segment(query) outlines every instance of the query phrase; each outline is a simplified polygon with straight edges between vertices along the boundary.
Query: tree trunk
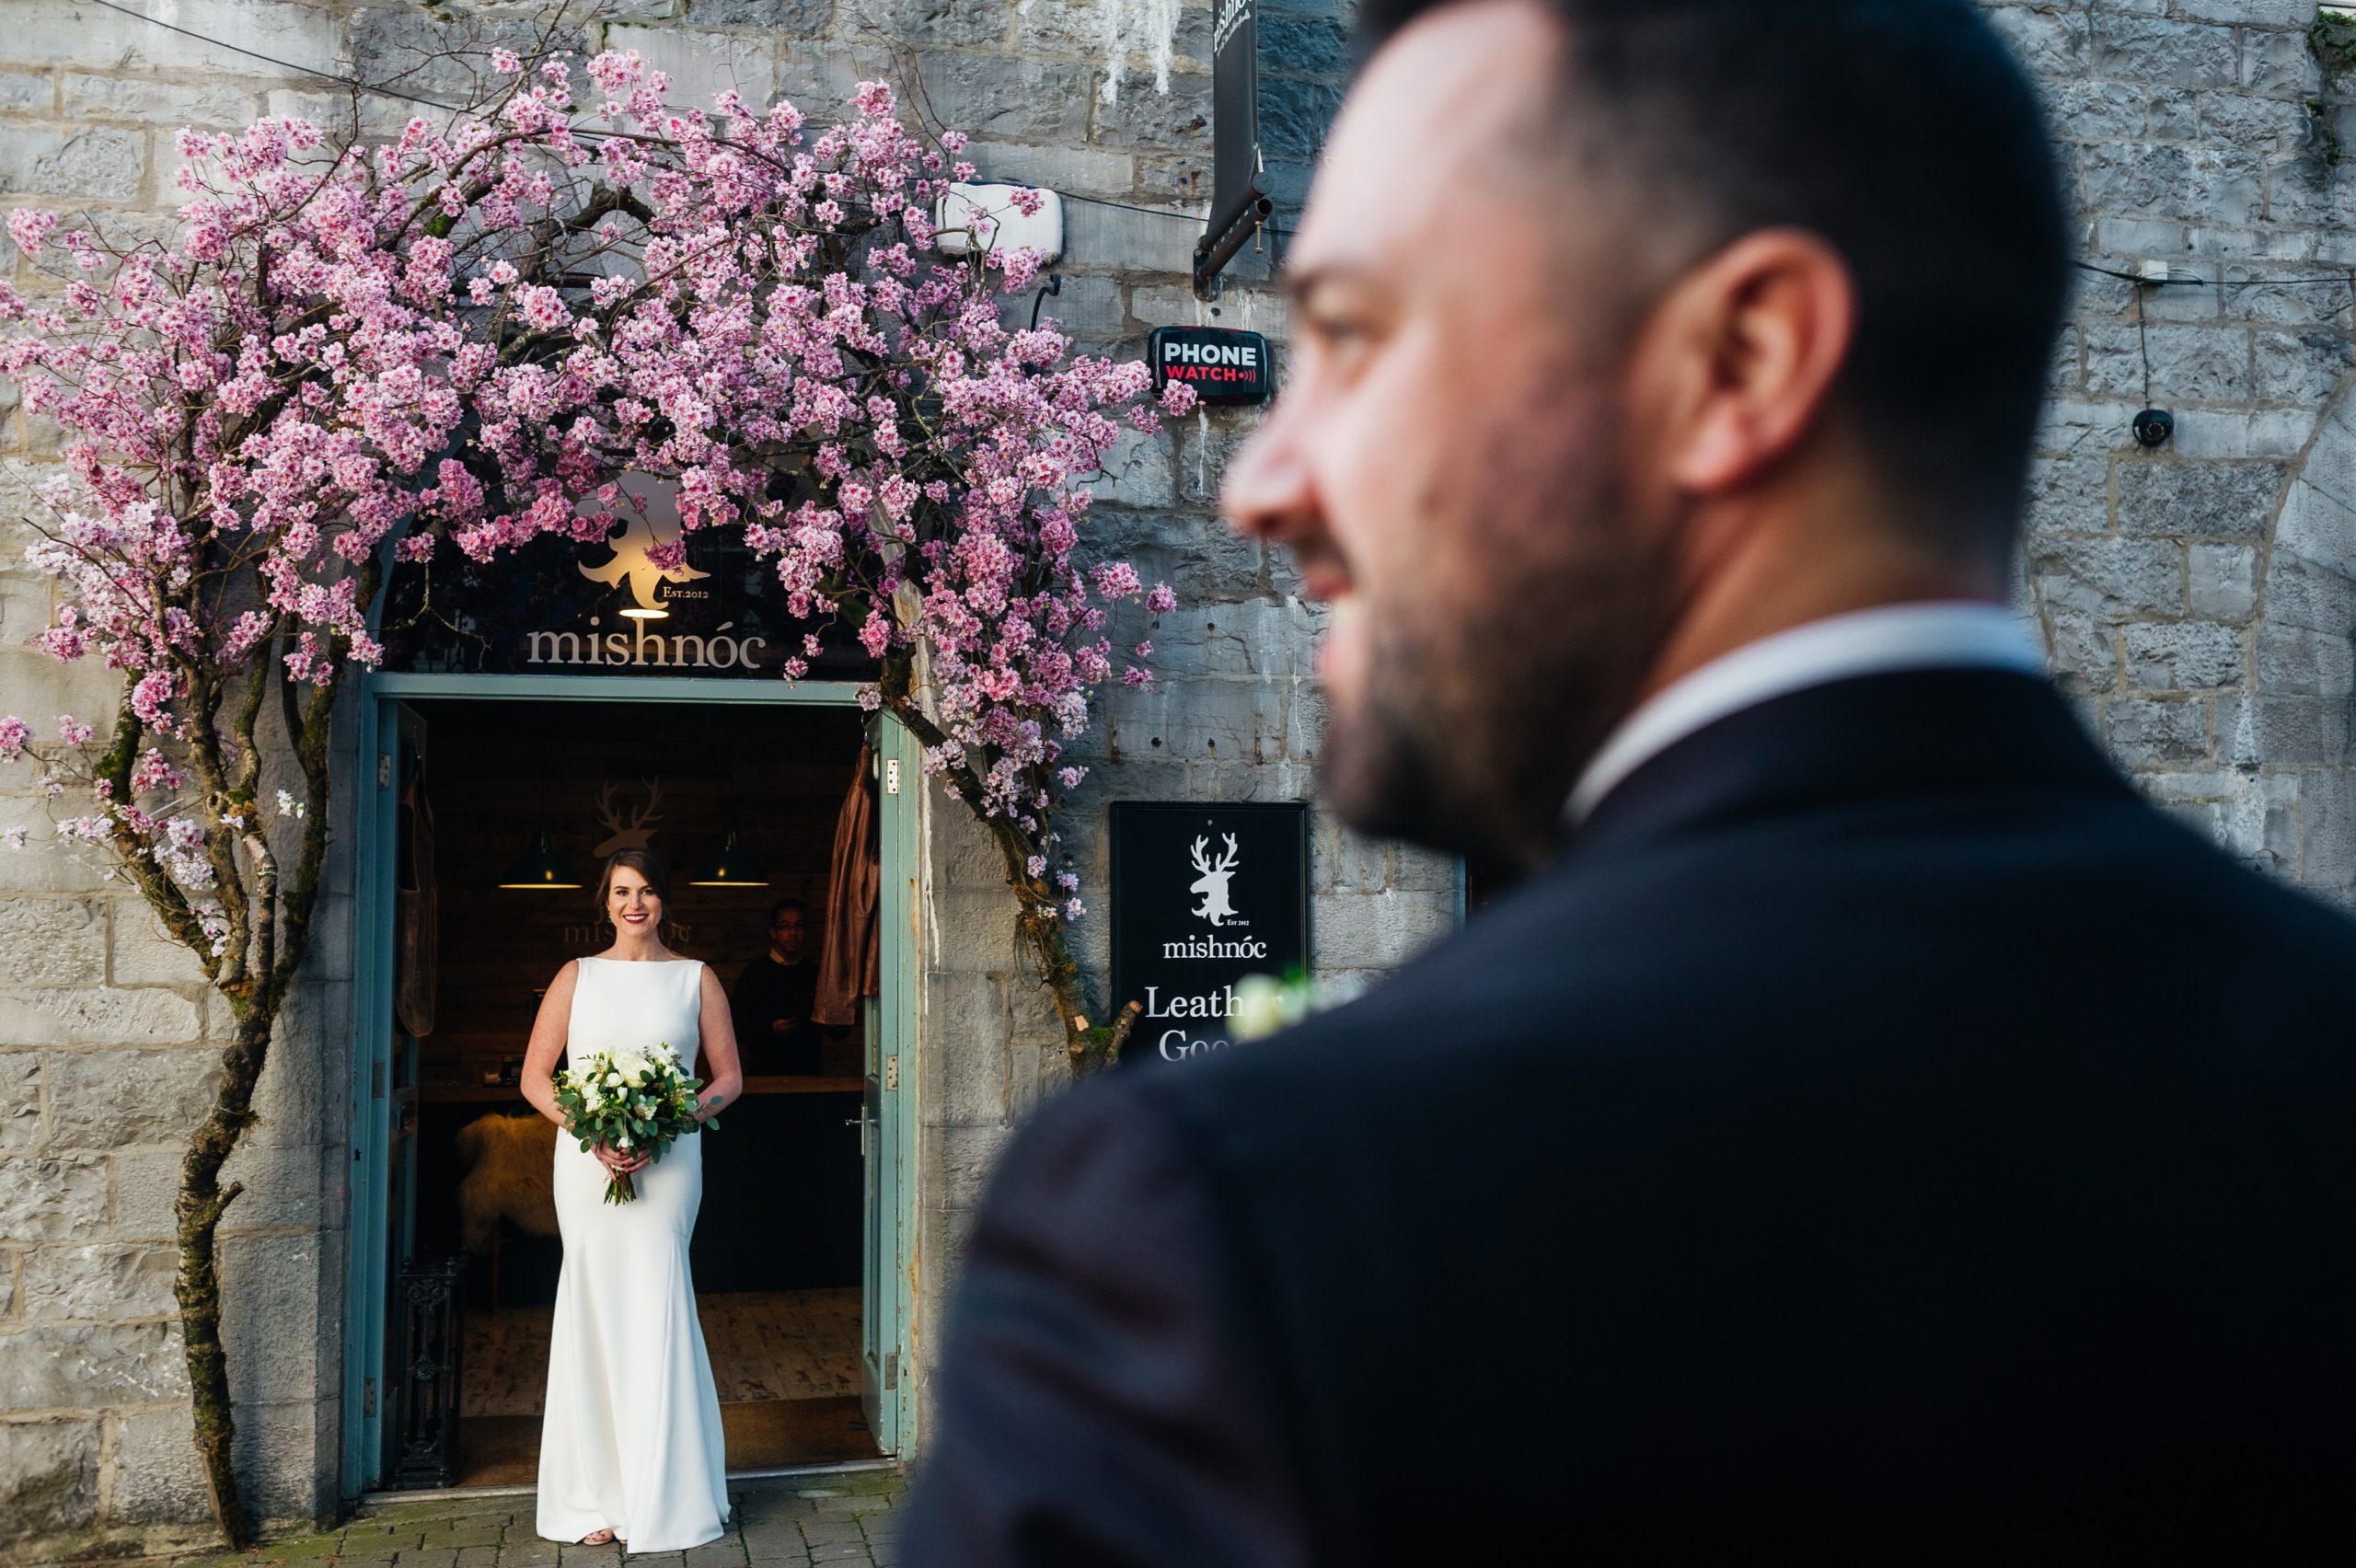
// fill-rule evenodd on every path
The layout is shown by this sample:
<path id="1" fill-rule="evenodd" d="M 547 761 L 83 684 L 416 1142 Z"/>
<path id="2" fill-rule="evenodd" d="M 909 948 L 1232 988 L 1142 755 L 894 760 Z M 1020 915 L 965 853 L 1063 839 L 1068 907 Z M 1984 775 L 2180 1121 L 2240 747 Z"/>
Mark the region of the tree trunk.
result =
<path id="1" fill-rule="evenodd" d="M 251 1101 L 265 1063 L 277 1009 L 274 1001 L 268 1006 L 247 1004 L 239 1008 L 234 1036 L 221 1055 L 222 1077 L 213 1105 L 187 1149 L 175 1209 L 179 1262 L 174 1290 L 180 1309 L 193 1408 L 195 1437 L 214 1517 L 227 1548 L 236 1551 L 251 1544 L 251 1525 L 240 1496 L 234 1458 L 235 1422 L 221 1328 L 222 1307 L 214 1239 L 224 1213 L 242 1190 L 239 1182 L 219 1183 L 220 1171 L 252 1120 Z"/>

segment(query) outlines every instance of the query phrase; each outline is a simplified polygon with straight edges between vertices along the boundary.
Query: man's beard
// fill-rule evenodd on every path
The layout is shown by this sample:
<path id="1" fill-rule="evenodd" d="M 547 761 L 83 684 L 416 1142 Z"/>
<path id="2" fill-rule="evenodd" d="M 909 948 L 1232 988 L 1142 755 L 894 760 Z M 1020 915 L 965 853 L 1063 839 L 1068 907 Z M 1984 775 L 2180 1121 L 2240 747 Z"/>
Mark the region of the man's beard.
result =
<path id="1" fill-rule="evenodd" d="M 1462 529 L 1457 542 L 1484 535 L 1491 554 L 1478 567 L 1486 591 L 1472 603 L 1366 605 L 1369 645 L 1361 709 L 1332 722 L 1318 763 L 1322 792 L 1343 820 L 1367 834 L 1403 838 L 1501 868 L 1530 869 L 1560 845 L 1565 800 L 1579 773 L 1631 708 L 1668 634 L 1674 585 L 1666 549 L 1636 524 L 1611 474 L 1611 442 L 1588 438 L 1574 453 L 1534 463 L 1528 445 L 1496 462 L 1470 467 L 1495 479 L 1482 498 L 1456 489 L 1450 503 L 1426 506 L 1432 530 Z"/>

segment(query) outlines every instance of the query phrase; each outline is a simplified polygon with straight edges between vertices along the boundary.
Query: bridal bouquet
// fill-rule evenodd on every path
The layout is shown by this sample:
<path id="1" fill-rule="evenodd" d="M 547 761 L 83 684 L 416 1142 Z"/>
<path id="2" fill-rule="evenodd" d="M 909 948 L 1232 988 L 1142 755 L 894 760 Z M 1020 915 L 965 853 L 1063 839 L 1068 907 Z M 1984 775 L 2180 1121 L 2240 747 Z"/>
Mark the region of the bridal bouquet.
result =
<path id="1" fill-rule="evenodd" d="M 586 1061 L 555 1074 L 556 1101 L 565 1114 L 565 1127 L 585 1153 L 600 1141 L 620 1152 L 645 1151 L 654 1162 L 680 1135 L 719 1125 L 716 1117 L 699 1122 L 694 1114 L 703 1081 L 684 1073 L 666 1043 L 644 1053 L 625 1049 L 593 1055 Z M 634 1201 L 635 1190 L 629 1175 L 614 1173 L 607 1182 L 604 1200 L 611 1205 Z"/>

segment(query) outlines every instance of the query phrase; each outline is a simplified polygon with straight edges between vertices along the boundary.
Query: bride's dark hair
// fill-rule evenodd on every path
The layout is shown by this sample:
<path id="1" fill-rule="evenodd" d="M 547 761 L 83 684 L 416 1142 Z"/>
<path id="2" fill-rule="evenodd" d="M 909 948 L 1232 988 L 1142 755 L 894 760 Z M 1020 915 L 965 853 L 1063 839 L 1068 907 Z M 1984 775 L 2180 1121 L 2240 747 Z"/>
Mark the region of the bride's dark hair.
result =
<path id="1" fill-rule="evenodd" d="M 595 906 L 600 920 L 609 917 L 608 898 L 612 879 L 618 869 L 629 869 L 638 871 L 662 904 L 664 913 L 658 923 L 658 939 L 666 947 L 676 951 L 677 945 L 676 931 L 670 916 L 671 886 L 667 868 L 659 856 L 648 849 L 632 847 L 617 850 L 606 860 L 595 894 Z"/>

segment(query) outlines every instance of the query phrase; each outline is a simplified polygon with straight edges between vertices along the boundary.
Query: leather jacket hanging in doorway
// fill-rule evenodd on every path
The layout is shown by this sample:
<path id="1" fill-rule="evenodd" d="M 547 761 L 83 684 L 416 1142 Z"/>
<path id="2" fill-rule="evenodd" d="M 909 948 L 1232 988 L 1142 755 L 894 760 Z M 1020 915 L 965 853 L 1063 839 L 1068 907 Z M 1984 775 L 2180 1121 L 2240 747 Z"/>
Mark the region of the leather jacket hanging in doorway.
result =
<path id="1" fill-rule="evenodd" d="M 819 1024 L 839 1027 L 854 1022 L 861 997 L 881 993 L 877 908 L 880 885 L 880 827 L 875 810 L 872 751 L 861 744 L 852 784 L 838 813 L 823 926 L 824 938 L 812 1019 Z"/>

